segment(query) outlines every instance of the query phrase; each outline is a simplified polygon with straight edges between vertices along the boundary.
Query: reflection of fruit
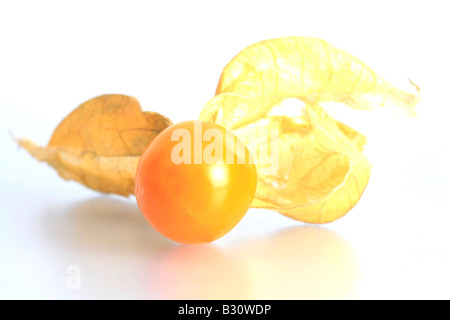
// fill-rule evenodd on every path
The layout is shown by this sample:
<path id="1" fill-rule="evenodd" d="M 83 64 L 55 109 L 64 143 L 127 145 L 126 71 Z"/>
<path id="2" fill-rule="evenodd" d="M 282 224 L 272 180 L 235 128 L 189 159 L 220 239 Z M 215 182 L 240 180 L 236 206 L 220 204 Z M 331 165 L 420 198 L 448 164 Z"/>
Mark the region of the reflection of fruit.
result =
<path id="1" fill-rule="evenodd" d="M 256 188 L 256 169 L 245 146 L 241 144 L 233 134 L 217 124 L 199 121 L 186 121 L 169 127 L 157 136 L 142 155 L 136 174 L 136 197 L 139 207 L 146 218 L 153 227 L 167 237 L 182 243 L 203 243 L 218 239 L 233 229 L 246 213 L 253 199 Z M 234 146 L 242 147 L 243 155 L 236 151 Z M 242 165 L 242 155 L 246 158 Z"/>
<path id="2" fill-rule="evenodd" d="M 238 262 L 231 259 L 229 255 L 218 247 L 210 245 L 202 245 L 198 246 L 180 246 L 176 247 L 171 251 L 156 257 L 149 271 L 150 279 L 148 288 L 150 292 L 148 296 L 158 299 L 243 299 L 248 296 L 248 285 L 246 276 Z"/>
<path id="3" fill-rule="evenodd" d="M 149 271 L 150 278 L 149 287 L 152 296 L 163 299 L 341 299 L 352 298 L 356 285 L 357 273 L 355 259 L 351 250 L 345 240 L 327 229 L 309 226 L 290 229 L 269 237 L 257 239 L 231 247 L 225 250 L 214 246 L 185 246 L 173 248 L 170 252 L 158 257 Z"/>

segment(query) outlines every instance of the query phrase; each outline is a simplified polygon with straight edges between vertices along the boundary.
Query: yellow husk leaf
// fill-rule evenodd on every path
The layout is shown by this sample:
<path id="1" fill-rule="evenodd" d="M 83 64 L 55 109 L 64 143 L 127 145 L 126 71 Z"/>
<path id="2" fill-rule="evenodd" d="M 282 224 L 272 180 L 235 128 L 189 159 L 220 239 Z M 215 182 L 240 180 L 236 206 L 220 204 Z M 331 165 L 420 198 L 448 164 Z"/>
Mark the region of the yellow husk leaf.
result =
<path id="1" fill-rule="evenodd" d="M 262 98 L 275 96 L 296 97 L 306 102 L 317 103 L 330 101 L 341 102 L 355 109 L 375 110 L 380 108 L 387 109 L 409 116 L 415 115 L 414 108 L 418 101 L 419 96 L 398 89 L 377 74 L 360 60 L 320 39 L 301 37 L 286 37 L 259 42 L 246 48 L 230 61 L 223 71 L 215 94 L 230 93 L 246 96 Z M 419 88 L 411 82 L 417 93 Z"/>
<path id="2" fill-rule="evenodd" d="M 329 116 L 320 106 L 313 104 L 306 104 L 300 100 L 289 98 L 265 98 L 261 99 L 228 94 L 221 94 L 212 99 L 205 107 L 200 119 L 215 122 L 233 130 L 236 135 L 245 142 L 250 137 L 258 137 L 257 141 L 253 140 L 246 144 L 254 158 L 258 171 L 258 183 L 255 197 L 252 207 L 272 209 L 297 220 L 313 223 L 324 223 L 332 221 L 344 215 L 357 203 L 369 179 L 371 168 L 370 164 L 362 153 L 362 147 L 366 137 L 348 127 L 342 126 Z M 276 151 L 275 145 L 278 144 L 278 154 L 274 157 L 261 153 L 261 147 L 268 141 L 271 146 L 271 153 Z M 269 131 L 273 129 L 279 130 L 277 141 L 268 139 L 259 133 L 263 130 Z M 248 118 L 237 116 L 243 109 L 256 111 L 248 114 Z M 272 166 L 277 170 L 267 173 Z M 293 106 L 297 107 L 297 112 L 293 112 Z M 274 167 L 274 161 L 279 163 Z"/>
<path id="3" fill-rule="evenodd" d="M 412 116 L 419 97 L 415 95 L 398 89 L 382 78 L 362 62 L 349 54 L 319 39 L 295 37 L 289 37 L 264 41 L 250 46 L 238 54 L 223 70 L 214 98 L 208 102 L 200 115 L 200 119 L 215 122 L 231 129 L 243 140 L 257 136 L 257 140 L 247 144 L 255 160 L 258 171 L 258 186 L 252 207 L 269 208 L 297 220 L 312 223 L 327 223 L 342 217 L 358 202 L 369 180 L 371 165 L 363 153 L 366 137 L 352 128 L 330 117 L 318 103 L 331 101 L 343 103 L 355 109 L 366 110 L 389 110 Z M 278 139 L 267 141 L 267 135 L 259 136 L 258 131 L 278 129 Z M 278 165 L 274 167 L 274 159 L 261 152 L 263 145 L 273 153 L 278 145 Z M 418 92 L 419 88 L 411 82 Z"/>
<path id="4" fill-rule="evenodd" d="M 137 165 L 141 154 L 156 135 L 171 124 L 170 120 L 157 113 L 151 112 L 142 112 L 138 101 L 134 98 L 122 95 L 104 95 L 85 102 L 64 119 L 54 132 L 47 147 L 41 147 L 26 138 L 18 140 L 19 145 L 28 151 L 37 160 L 46 162 L 55 169 L 62 178 L 69 180 L 74 180 L 92 189 L 106 193 L 113 193 L 126 196 L 134 193 L 134 181 Z"/>

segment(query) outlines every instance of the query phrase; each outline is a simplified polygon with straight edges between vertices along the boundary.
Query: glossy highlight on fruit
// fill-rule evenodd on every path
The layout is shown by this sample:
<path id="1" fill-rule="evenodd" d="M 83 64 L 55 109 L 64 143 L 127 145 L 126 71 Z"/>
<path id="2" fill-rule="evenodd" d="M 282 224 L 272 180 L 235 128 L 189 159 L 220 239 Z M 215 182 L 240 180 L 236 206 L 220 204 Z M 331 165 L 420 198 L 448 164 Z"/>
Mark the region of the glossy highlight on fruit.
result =
<path id="1" fill-rule="evenodd" d="M 221 237 L 234 228 L 246 213 L 253 199 L 256 190 L 257 172 L 249 151 L 237 138 L 234 134 L 217 124 L 198 120 L 193 120 L 172 125 L 160 133 L 150 144 L 141 157 L 136 173 L 136 197 L 139 208 L 150 224 L 163 235 L 177 242 L 190 244 L 211 242 Z"/>

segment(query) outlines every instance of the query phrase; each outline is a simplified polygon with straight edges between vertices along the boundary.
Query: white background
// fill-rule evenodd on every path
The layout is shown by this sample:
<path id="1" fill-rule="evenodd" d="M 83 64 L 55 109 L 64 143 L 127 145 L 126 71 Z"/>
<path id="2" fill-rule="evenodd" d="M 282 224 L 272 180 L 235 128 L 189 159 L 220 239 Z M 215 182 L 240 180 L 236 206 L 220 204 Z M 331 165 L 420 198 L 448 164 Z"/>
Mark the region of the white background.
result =
<path id="1" fill-rule="evenodd" d="M 448 34 L 450 26 L 446 1 L 220 1 L 2 1 L 0 8 L 0 298 L 131 298 L 142 299 L 202 298 L 291 299 L 307 298 L 380 299 L 450 299 L 450 246 L 448 200 L 450 193 L 448 126 L 450 81 Z M 10 136 L 27 137 L 45 146 L 55 127 L 71 110 L 90 98 L 107 93 L 121 93 L 137 97 L 145 110 L 158 111 L 176 122 L 197 118 L 203 106 L 213 95 L 222 69 L 233 56 L 252 43 L 281 36 L 305 36 L 321 38 L 361 59 L 381 75 L 406 89 L 408 77 L 422 89 L 418 117 L 406 119 L 385 114 L 352 112 L 352 123 L 370 138 L 367 153 L 374 167 L 370 182 L 360 202 L 343 218 L 327 225 L 313 226 L 294 221 L 274 212 L 252 209 L 232 232 L 213 244 L 194 246 L 179 245 L 161 236 L 148 225 L 138 210 L 134 199 L 100 195 L 73 182 L 64 181 L 47 165 L 39 163 L 18 147 Z M 81 289 L 72 291 L 68 284 L 68 268 L 73 265 L 80 269 Z"/>

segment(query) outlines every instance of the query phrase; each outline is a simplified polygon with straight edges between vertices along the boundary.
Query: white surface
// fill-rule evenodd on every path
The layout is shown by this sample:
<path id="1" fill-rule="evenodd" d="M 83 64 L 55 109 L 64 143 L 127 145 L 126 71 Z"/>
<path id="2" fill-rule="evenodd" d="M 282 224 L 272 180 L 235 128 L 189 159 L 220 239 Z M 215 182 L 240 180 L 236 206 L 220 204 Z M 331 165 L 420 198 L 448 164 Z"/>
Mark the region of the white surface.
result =
<path id="1" fill-rule="evenodd" d="M 159 299 L 182 298 L 378 298 L 450 298 L 450 244 L 448 198 L 450 194 L 448 123 L 449 115 L 448 82 L 450 52 L 447 39 L 450 28 L 445 1 L 328 2 L 242 1 L 213 2 L 83 1 L 72 2 L 48 1 L 2 1 L 0 7 L 0 298 L 140 298 Z M 411 119 L 357 112 L 356 126 L 369 136 L 368 155 L 374 167 L 370 182 L 361 200 L 353 210 L 340 220 L 320 227 L 305 225 L 269 211 L 251 210 L 233 231 L 213 244 L 197 246 L 179 245 L 158 235 L 139 213 L 134 200 L 100 195 L 74 183 L 61 180 L 53 170 L 18 149 L 7 131 L 45 144 L 59 121 L 83 101 L 104 93 L 121 93 L 136 96 L 145 109 L 159 111 L 176 122 L 197 117 L 202 107 L 213 95 L 221 71 L 227 62 L 244 47 L 260 40 L 289 35 L 320 37 L 349 52 L 395 83 L 405 84 L 408 76 L 422 88 L 419 116 Z M 79 267 L 81 289 L 70 290 L 69 266 Z"/>

